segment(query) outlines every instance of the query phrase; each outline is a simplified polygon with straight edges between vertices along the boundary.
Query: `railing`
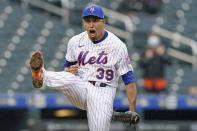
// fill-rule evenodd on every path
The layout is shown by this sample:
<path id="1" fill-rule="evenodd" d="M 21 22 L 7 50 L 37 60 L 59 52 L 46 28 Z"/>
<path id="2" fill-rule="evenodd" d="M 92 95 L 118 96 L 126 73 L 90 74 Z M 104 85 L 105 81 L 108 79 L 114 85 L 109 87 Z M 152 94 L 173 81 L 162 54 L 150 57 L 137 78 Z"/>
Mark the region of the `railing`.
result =
<path id="1" fill-rule="evenodd" d="M 195 57 L 187 54 L 183 52 L 170 48 L 168 48 L 167 51 L 168 54 L 176 58 L 191 64 L 195 64 Z"/>
<path id="2" fill-rule="evenodd" d="M 102 7 L 105 13 L 105 17 L 106 16 L 110 18 L 112 18 L 119 21 L 123 22 L 126 28 L 126 31 L 121 29 L 116 28 L 112 26 L 106 26 L 106 28 L 114 33 L 118 36 L 122 38 L 126 39 L 127 43 L 127 45 L 128 43 L 130 48 L 131 48 L 133 44 L 133 37 L 132 37 L 134 27 L 133 29 L 133 23 L 131 19 L 126 15 L 124 15 L 115 11 Z"/>
<path id="3" fill-rule="evenodd" d="M 168 50 L 168 54 L 176 58 L 189 63 L 193 65 L 193 69 L 197 71 L 197 42 L 189 38 L 177 33 L 173 32 L 171 32 L 158 26 L 153 26 L 152 30 L 162 36 L 172 40 L 181 44 L 183 44 L 189 46 L 192 50 L 192 54 L 194 55 L 189 55 L 183 52 L 170 48 Z"/>
<path id="4" fill-rule="evenodd" d="M 27 4 L 29 4 L 38 8 L 40 8 L 47 11 L 52 13 L 56 15 L 62 16 L 63 20 L 64 25 L 65 24 L 69 24 L 69 20 L 65 18 L 68 17 L 69 13 L 69 10 L 66 8 L 61 8 L 52 4 L 39 0 L 22 0 L 23 4 L 29 5 Z"/>
<path id="5" fill-rule="evenodd" d="M 133 43 L 132 39 L 133 25 L 133 24 L 130 18 L 127 16 L 120 13 L 118 13 L 112 10 L 102 7 L 105 13 L 105 16 L 118 20 L 124 23 L 125 27 L 126 27 L 126 31 L 115 27 L 111 25 L 106 25 L 106 29 L 112 32 L 117 35 L 117 36 L 122 38 L 125 39 L 128 44 L 130 44 L 129 46 L 131 47 Z M 68 20 L 69 12 L 69 8 L 65 6 L 64 7 L 64 8 L 59 7 L 49 3 L 39 0 L 22 0 L 23 4 L 27 4 L 26 5 L 30 4 L 38 8 L 40 8 L 49 12 L 53 13 L 57 15 L 62 16 L 64 24 L 69 24 L 69 18 Z"/>

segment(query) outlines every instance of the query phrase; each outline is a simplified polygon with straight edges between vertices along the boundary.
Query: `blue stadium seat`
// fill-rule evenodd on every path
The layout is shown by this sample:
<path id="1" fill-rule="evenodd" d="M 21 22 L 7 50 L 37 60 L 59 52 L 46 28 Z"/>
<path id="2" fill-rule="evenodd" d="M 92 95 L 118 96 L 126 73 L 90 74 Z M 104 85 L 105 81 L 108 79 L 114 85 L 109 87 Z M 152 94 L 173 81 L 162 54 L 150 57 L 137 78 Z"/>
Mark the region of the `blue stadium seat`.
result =
<path id="1" fill-rule="evenodd" d="M 41 49 L 44 55 L 46 65 L 45 66 L 47 69 L 52 68 L 57 71 L 63 70 L 61 69 L 65 59 L 64 57 L 66 50 L 66 45 L 64 51 L 59 47 L 64 46 L 62 40 L 64 39 L 68 39 L 74 35 L 82 31 L 81 20 L 81 12 L 86 5 L 90 1 L 86 0 L 74 0 L 75 5 L 73 9 L 71 9 L 72 14 L 70 17 L 71 24 L 67 25 L 63 24 L 60 17 L 53 17 L 48 13 L 33 9 L 29 8 L 25 9 L 21 7 L 20 3 L 3 0 L 0 3 L 0 21 L 1 19 L 1 14 L 5 14 L 5 8 L 8 7 L 12 8 L 13 11 L 7 15 L 7 19 L 3 18 L 4 20 L 4 25 L 0 30 L 0 60 L 4 59 L 6 62 L 6 66 L 2 66 L 2 61 L 0 61 L 0 80 L 1 86 L 0 91 L 6 93 L 10 90 L 17 93 L 33 93 L 38 89 L 34 89 L 31 82 L 31 74 L 30 70 L 28 66 L 28 62 L 30 57 L 30 53 L 37 48 L 42 47 Z M 184 65 L 177 65 L 173 65 L 168 67 L 166 71 L 166 76 L 169 81 L 169 90 L 175 83 L 180 87 L 177 93 L 186 94 L 191 83 L 195 83 L 197 74 L 192 71 L 190 67 Z M 128 47 L 129 52 L 136 52 L 140 54 L 141 50 L 146 46 L 146 40 L 147 34 L 151 31 L 152 27 L 155 23 L 156 17 L 151 17 L 146 14 L 136 13 L 136 17 L 139 17 L 140 23 L 136 25 L 136 30 L 133 35 L 134 41 L 133 47 L 129 46 Z M 180 9 L 182 4 L 185 0 L 177 1 L 171 0 L 169 4 L 164 4 L 162 11 L 157 15 L 164 19 L 164 23 L 160 26 L 171 31 L 176 31 L 176 26 L 179 22 L 175 12 Z M 182 34 L 190 38 L 195 39 L 197 26 L 195 26 L 195 21 L 196 15 L 195 15 L 197 2 L 193 0 L 193 2 L 190 6 L 190 10 L 185 12 L 185 18 L 187 22 L 184 32 Z M 139 92 L 145 92 L 140 82 L 142 76 L 140 68 L 137 65 L 135 68 L 135 74 L 136 82 Z M 26 16 L 30 17 L 27 27 L 25 29 L 24 35 L 17 34 L 18 29 L 22 28 L 21 22 L 23 22 L 27 20 Z M 116 1 L 108 0 L 97 1 L 98 4 L 107 8 L 111 8 L 111 3 Z M 180 78 L 183 80 L 179 83 L 174 82 L 177 75 L 177 70 L 180 69 L 184 71 L 184 75 Z M 52 24 L 53 27 L 49 29 L 49 36 L 44 36 L 48 32 L 42 33 L 43 29 L 47 29 L 46 23 Z M 124 28 L 121 22 L 117 21 L 112 25 L 124 29 Z M 52 93 L 56 91 L 51 90 L 39 89 L 38 91 L 45 93 Z M 16 36 L 20 38 L 19 43 L 13 44 L 13 37 Z M 55 55 L 58 53 L 62 54 L 64 56 L 57 59 Z M 54 60 L 56 60 L 58 64 L 55 66 L 50 63 Z M 8 59 L 9 52 L 4 51 L 11 51 L 11 55 Z M 124 92 L 122 88 L 117 90 L 121 92 Z M 45 38 L 46 42 L 42 42 L 43 37 Z M 180 47 L 180 49 L 187 49 L 184 47 Z M 42 40 L 38 41 L 39 37 Z M 7 53 L 8 57 L 4 55 Z M 37 44 L 40 42 L 43 44 Z M 170 44 L 166 45 L 170 47 Z"/>

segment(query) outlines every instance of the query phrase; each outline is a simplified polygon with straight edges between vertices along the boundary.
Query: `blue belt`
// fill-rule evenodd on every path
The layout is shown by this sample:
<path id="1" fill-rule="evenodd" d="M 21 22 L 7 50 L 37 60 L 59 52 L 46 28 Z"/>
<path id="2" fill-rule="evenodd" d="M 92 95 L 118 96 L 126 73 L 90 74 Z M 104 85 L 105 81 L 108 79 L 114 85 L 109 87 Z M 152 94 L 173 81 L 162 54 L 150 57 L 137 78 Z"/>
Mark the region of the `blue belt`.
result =
<path id="1" fill-rule="evenodd" d="M 104 83 L 100 83 L 101 84 L 98 86 L 102 87 L 106 87 L 108 85 Z M 96 85 L 96 81 L 89 81 L 91 84 L 95 86 Z"/>

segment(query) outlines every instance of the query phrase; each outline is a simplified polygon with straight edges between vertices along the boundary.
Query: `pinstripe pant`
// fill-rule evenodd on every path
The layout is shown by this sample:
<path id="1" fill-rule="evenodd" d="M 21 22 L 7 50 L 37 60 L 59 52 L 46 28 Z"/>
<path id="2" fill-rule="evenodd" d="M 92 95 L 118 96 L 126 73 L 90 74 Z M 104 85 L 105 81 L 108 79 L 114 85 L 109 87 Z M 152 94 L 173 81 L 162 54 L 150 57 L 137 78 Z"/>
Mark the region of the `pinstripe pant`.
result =
<path id="1" fill-rule="evenodd" d="M 87 111 L 88 124 L 90 131 L 109 131 L 113 109 L 113 103 L 116 91 L 116 88 L 110 87 L 109 86 L 103 87 L 98 87 L 94 86 L 88 82 L 81 79 L 79 77 L 72 74 L 64 71 L 60 72 L 44 71 L 44 86 L 57 90 L 61 92 L 69 99 L 72 104 L 79 108 Z"/>

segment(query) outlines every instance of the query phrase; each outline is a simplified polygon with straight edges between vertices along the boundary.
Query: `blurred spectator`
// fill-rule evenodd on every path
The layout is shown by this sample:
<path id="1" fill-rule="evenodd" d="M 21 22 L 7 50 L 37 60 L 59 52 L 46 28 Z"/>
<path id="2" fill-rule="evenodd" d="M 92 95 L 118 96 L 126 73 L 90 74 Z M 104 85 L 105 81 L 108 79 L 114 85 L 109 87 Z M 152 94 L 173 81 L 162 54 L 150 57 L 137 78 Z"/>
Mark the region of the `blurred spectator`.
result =
<path id="1" fill-rule="evenodd" d="M 191 86 L 188 91 L 189 95 L 193 96 L 197 96 L 197 86 L 195 85 L 191 85 Z"/>
<path id="2" fill-rule="evenodd" d="M 144 11 L 152 15 L 157 14 L 160 10 L 162 5 L 162 1 L 160 0 L 122 0 L 122 3 L 121 1 L 117 10 L 120 12 L 128 15 L 131 16 L 135 13 L 134 12 Z"/>
<path id="3" fill-rule="evenodd" d="M 166 48 L 162 45 L 161 38 L 160 36 L 154 33 L 153 33 L 151 34 L 150 34 L 147 40 L 147 47 L 146 49 L 143 53 L 139 62 L 139 64 L 142 70 L 143 76 L 143 85 L 146 90 L 151 93 L 158 93 L 165 90 L 167 86 L 167 80 L 164 76 L 165 67 L 166 65 L 171 63 L 170 57 L 166 54 L 165 49 Z"/>
<path id="4" fill-rule="evenodd" d="M 133 13 L 137 11 L 142 11 L 143 7 L 143 3 L 142 0 L 122 0 L 122 1 L 119 5 L 119 6 L 117 10 L 122 13 L 125 14 L 127 14 L 129 16 L 133 16 L 134 14 Z"/>
<path id="5" fill-rule="evenodd" d="M 162 1 L 160 0 L 145 0 L 143 3 L 144 9 L 145 11 L 153 15 L 158 13 L 160 10 L 162 5 Z"/>

